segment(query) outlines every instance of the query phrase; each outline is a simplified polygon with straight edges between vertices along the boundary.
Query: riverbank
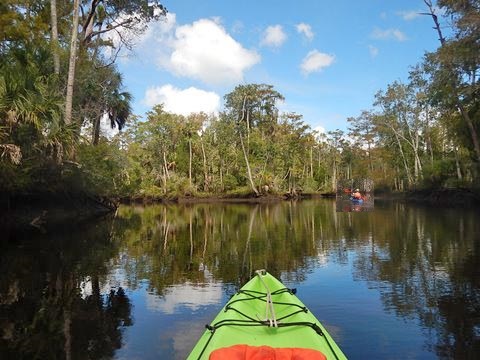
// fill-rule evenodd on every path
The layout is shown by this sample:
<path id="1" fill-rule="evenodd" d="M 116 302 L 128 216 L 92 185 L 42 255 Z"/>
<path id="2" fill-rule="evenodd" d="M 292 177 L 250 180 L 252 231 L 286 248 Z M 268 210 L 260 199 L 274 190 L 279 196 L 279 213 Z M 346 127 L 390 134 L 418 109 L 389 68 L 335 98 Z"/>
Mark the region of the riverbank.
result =
<path id="1" fill-rule="evenodd" d="M 60 224 L 71 222 L 77 223 L 95 217 L 102 216 L 115 211 L 118 205 L 114 200 L 105 197 L 95 196 L 83 193 L 36 193 L 34 194 L 26 194 L 11 196 L 7 194 L 0 194 L 0 227 L 5 228 L 36 228 L 42 231 L 50 227 Z"/>
<path id="2" fill-rule="evenodd" d="M 161 197 L 127 197 L 116 199 L 112 199 L 84 194 L 74 194 L 64 193 L 60 194 L 44 193 L 21 195 L 14 196 L 0 195 L 0 227 L 13 228 L 36 228 L 43 231 L 49 227 L 70 222 L 76 223 L 96 217 L 102 216 L 115 211 L 119 204 L 138 204 L 145 205 L 163 203 L 192 204 L 201 203 L 245 203 L 249 204 L 264 203 L 270 203 L 289 200 L 300 200 L 320 198 L 335 198 L 335 193 L 300 193 L 293 197 L 288 194 L 265 194 L 258 196 L 254 194 L 242 194 L 237 196 L 208 194 L 193 196 Z M 399 193 L 383 193 L 374 195 L 376 200 L 387 201 L 398 201 L 435 206 L 457 207 L 474 206 L 480 202 L 480 192 L 472 189 L 425 189 Z"/>
<path id="3" fill-rule="evenodd" d="M 291 200 L 301 200 L 319 198 L 328 198 L 335 197 L 335 193 L 299 193 L 294 196 L 287 194 L 262 194 L 257 196 L 253 193 L 236 195 L 228 194 L 202 194 L 194 196 L 155 197 L 148 196 L 144 197 L 128 197 L 120 198 L 119 202 L 123 204 L 140 204 L 169 203 L 221 203 L 264 203 Z"/>
<path id="4" fill-rule="evenodd" d="M 459 188 L 445 188 L 441 189 L 426 189 L 412 190 L 404 192 L 386 192 L 378 194 L 375 194 L 375 200 L 388 201 L 398 201 L 430 206 L 459 207 L 469 207 L 477 205 L 480 201 L 480 191 L 475 189 Z"/>
<path id="5" fill-rule="evenodd" d="M 420 204 L 446 206 L 450 207 L 467 206 L 473 206 L 480 203 L 480 190 L 461 188 L 447 188 L 445 189 L 428 189 L 414 190 L 403 192 L 395 192 L 375 194 L 374 198 L 379 200 L 392 201 L 402 201 Z M 269 194 L 258 196 L 252 194 L 240 197 L 215 195 L 188 197 L 178 197 L 170 200 L 160 199 L 160 202 L 169 201 L 179 203 L 223 202 L 228 203 L 260 203 L 290 200 L 303 200 L 310 199 L 331 198 L 335 199 L 336 193 L 300 193 L 293 197 L 288 194 L 279 195 Z"/>
<path id="6" fill-rule="evenodd" d="M 480 191 L 475 189 L 459 188 L 446 188 L 444 189 L 428 189 L 411 191 L 404 193 L 403 197 L 405 201 L 410 202 L 431 205 L 454 207 L 465 206 L 474 206 L 480 203 Z"/>
<path id="7" fill-rule="evenodd" d="M 119 204 L 138 204 L 145 205 L 167 203 L 187 204 L 192 203 L 270 203 L 288 200 L 288 196 L 272 194 L 257 196 L 253 194 L 243 194 L 239 196 L 211 195 L 166 197 L 154 197 L 150 196 L 140 197 L 108 198 L 81 193 L 36 193 L 11 196 L 7 194 L 0 194 L 0 228 L 21 229 L 21 228 L 38 229 L 43 232 L 50 227 L 71 222 L 76 223 L 115 212 Z M 295 197 L 299 200 L 321 196 L 316 194 L 301 194 Z"/>

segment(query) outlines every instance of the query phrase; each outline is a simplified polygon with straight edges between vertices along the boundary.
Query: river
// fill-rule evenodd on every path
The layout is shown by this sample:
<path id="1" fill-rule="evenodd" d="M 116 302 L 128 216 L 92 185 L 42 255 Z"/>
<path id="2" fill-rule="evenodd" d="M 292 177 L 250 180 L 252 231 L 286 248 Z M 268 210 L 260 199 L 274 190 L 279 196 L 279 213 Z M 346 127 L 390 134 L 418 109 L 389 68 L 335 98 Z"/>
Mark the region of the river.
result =
<path id="1" fill-rule="evenodd" d="M 0 359 L 184 359 L 208 324 L 227 300 L 258 269 L 266 269 L 290 287 L 297 287 L 297 295 L 327 328 L 349 359 L 479 359 L 480 355 L 480 218 L 478 210 L 431 208 L 392 202 L 376 202 L 374 212 L 336 213 L 335 202 L 329 199 L 260 204 L 234 204 L 212 203 L 120 207 L 116 215 L 77 225 L 67 224 L 54 230 L 15 233 L 4 231 L 0 247 Z"/>

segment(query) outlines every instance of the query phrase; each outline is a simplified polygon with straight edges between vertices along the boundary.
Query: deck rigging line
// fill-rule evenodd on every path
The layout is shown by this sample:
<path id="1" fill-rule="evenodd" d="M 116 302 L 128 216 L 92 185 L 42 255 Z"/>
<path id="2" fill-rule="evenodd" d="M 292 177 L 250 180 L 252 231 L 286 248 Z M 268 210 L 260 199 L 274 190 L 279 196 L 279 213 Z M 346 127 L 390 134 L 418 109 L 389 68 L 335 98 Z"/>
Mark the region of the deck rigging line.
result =
<path id="1" fill-rule="evenodd" d="M 316 323 L 308 322 L 283 322 L 283 320 L 302 312 L 308 313 L 307 307 L 293 303 L 273 301 L 273 297 L 287 292 L 293 295 L 296 294 L 296 289 L 284 288 L 271 292 L 263 281 L 262 282 L 266 288 L 266 292 L 261 292 L 250 290 L 239 290 L 236 295 L 241 294 L 248 296 L 247 298 L 233 300 L 227 303 L 224 311 L 234 311 L 246 319 L 225 319 L 211 325 L 206 324 L 206 328 L 210 331 L 210 336 L 204 346 L 198 358 L 200 360 L 218 328 L 226 326 L 244 326 L 249 327 L 258 326 L 277 327 L 306 326 L 312 328 L 318 335 L 323 337 L 337 360 L 338 358 L 328 339 L 324 334 L 321 328 Z M 266 303 L 266 320 L 256 319 L 246 314 L 234 307 L 236 303 L 247 301 L 261 301 Z M 273 309 L 273 305 L 282 305 L 295 307 L 299 309 L 277 319 Z M 257 275 L 262 279 L 261 271 L 257 271 Z M 269 318 L 269 313 L 273 317 Z"/>

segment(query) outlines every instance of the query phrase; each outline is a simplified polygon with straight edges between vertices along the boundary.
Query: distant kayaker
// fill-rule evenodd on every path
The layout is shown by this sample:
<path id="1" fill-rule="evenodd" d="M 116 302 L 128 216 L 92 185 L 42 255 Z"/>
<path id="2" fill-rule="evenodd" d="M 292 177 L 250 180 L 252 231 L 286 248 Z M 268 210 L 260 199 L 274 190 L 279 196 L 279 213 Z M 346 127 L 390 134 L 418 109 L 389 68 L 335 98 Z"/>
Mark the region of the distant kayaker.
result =
<path id="1" fill-rule="evenodd" d="M 357 200 L 361 200 L 362 198 L 362 196 L 359 189 L 358 188 L 356 189 L 355 190 L 352 195 L 353 199 Z"/>

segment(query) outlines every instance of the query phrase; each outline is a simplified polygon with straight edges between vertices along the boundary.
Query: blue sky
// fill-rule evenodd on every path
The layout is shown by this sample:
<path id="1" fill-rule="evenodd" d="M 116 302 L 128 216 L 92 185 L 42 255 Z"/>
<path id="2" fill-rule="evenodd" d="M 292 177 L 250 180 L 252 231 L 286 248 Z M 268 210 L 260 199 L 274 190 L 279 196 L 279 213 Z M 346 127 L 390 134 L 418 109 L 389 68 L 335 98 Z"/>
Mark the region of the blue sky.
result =
<path id="1" fill-rule="evenodd" d="M 439 45 L 430 17 L 417 15 L 427 10 L 422 0 L 298 0 L 294 2 L 266 0 L 251 1 L 205 0 L 163 0 L 169 12 L 166 21 L 151 24 L 146 32 L 138 39 L 133 51 L 118 60 L 119 70 L 123 73 L 125 86 L 134 96 L 133 110 L 135 114 L 143 116 L 156 103 L 163 103 L 168 111 L 186 114 L 191 111 L 217 112 L 222 109 L 224 95 L 233 90 L 237 84 L 264 83 L 273 85 L 286 99 L 279 107 L 281 111 L 296 112 L 313 128 L 347 130 L 347 117 L 356 117 L 364 110 L 372 109 L 374 94 L 396 80 L 407 80 L 409 68 L 419 62 L 426 51 L 434 51 Z"/>

